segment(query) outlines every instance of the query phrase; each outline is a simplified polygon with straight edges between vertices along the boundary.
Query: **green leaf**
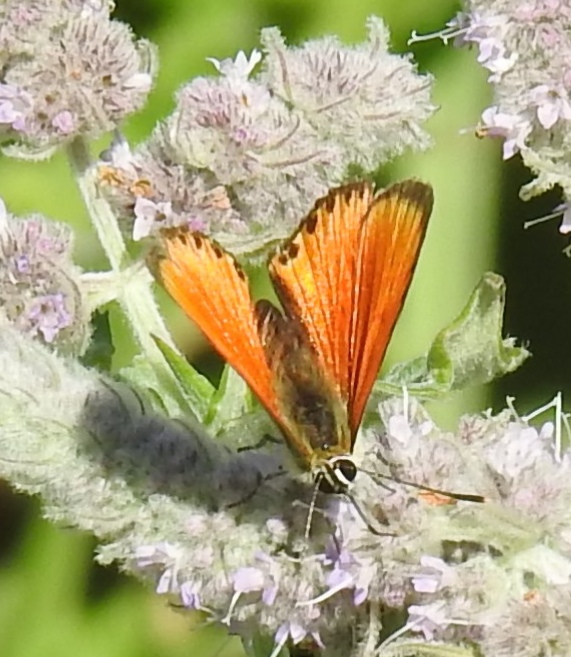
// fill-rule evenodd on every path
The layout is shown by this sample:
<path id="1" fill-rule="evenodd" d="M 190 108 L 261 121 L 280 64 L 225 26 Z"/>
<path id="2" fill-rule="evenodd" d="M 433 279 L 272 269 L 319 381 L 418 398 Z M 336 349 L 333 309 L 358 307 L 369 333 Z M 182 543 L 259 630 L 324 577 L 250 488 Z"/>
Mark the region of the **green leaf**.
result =
<path id="1" fill-rule="evenodd" d="M 383 396 L 401 394 L 404 385 L 411 394 L 421 398 L 434 399 L 456 390 L 460 390 L 470 386 L 485 383 L 517 369 L 531 355 L 525 348 L 516 346 L 514 338 L 502 338 L 502 329 L 505 300 L 505 283 L 502 277 L 489 271 L 482 278 L 472 293 L 467 304 L 458 317 L 437 335 L 426 357 L 421 357 L 392 368 L 385 378 L 374 385 L 373 396 Z"/>
<path id="2" fill-rule="evenodd" d="M 153 339 L 164 357 L 181 387 L 185 399 L 196 418 L 202 422 L 206 421 L 206 417 L 211 406 L 211 400 L 216 391 L 214 387 L 209 380 L 198 372 L 191 366 L 183 355 L 179 353 L 158 337 L 153 335 Z"/>
<path id="3" fill-rule="evenodd" d="M 85 353 L 80 359 L 83 365 L 96 368 L 101 371 L 107 372 L 111 371 L 112 359 L 115 349 L 112 340 L 112 336 L 109 319 L 109 313 L 106 311 L 95 311 L 92 316 L 91 323 L 92 333 L 90 343 Z"/>
<path id="4" fill-rule="evenodd" d="M 226 363 L 220 382 L 220 385 L 211 398 L 209 409 L 206 415 L 205 422 L 209 427 L 215 433 L 224 428 L 226 425 L 248 413 L 251 409 L 251 393 L 245 381 Z"/>
<path id="5" fill-rule="evenodd" d="M 119 370 L 119 377 L 141 394 L 144 398 L 154 409 L 171 417 L 177 417 L 184 413 L 185 409 L 182 407 L 180 399 L 166 386 L 158 379 L 156 371 L 146 358 L 141 355 L 137 355 L 133 359 L 130 365 Z"/>

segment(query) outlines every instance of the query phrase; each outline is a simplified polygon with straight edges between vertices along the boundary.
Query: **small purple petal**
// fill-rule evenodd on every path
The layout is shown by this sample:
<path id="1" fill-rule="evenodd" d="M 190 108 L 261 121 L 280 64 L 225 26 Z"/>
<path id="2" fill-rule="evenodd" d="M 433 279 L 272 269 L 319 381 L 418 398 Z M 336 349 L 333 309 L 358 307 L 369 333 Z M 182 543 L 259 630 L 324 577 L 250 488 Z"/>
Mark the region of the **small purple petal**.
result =
<path id="1" fill-rule="evenodd" d="M 354 579 L 352 575 L 348 572 L 340 568 L 336 568 L 329 573 L 326 579 L 326 582 L 329 587 L 333 589 L 339 590 L 343 588 L 351 588 L 354 584 Z"/>
<path id="2" fill-rule="evenodd" d="M 252 567 L 246 567 L 238 569 L 233 575 L 232 578 L 235 592 L 245 593 L 255 591 L 260 591 L 264 588 L 265 578 L 264 573 L 259 569 Z"/>
<path id="3" fill-rule="evenodd" d="M 0 123 L 8 124 L 15 130 L 20 131 L 24 129 L 26 116 L 31 109 L 32 103 L 32 98 L 27 92 L 14 85 L 0 83 Z"/>
<path id="4" fill-rule="evenodd" d="M 59 331 L 67 327 L 71 324 L 71 316 L 65 307 L 64 296 L 60 293 L 44 296 L 37 299 L 28 313 L 27 318 L 38 332 L 42 334 L 46 342 L 50 343 L 54 341 Z"/>
<path id="5" fill-rule="evenodd" d="M 310 633 L 312 634 L 311 635 L 318 647 L 322 649 L 325 648 L 325 645 L 321 639 L 319 632 L 315 631 Z"/>
<path id="6" fill-rule="evenodd" d="M 197 583 L 186 582 L 181 585 L 180 592 L 182 602 L 184 606 L 190 609 L 200 609 L 201 607 L 199 592 L 200 587 Z"/>
<path id="7" fill-rule="evenodd" d="M 287 639 L 287 637 L 289 634 L 289 623 L 285 623 L 280 626 L 276 632 L 275 637 L 275 643 L 278 645 L 283 645 Z"/>
<path id="8" fill-rule="evenodd" d="M 60 133 L 65 135 L 70 134 L 74 131 L 75 127 L 75 123 L 73 115 L 69 110 L 65 110 L 58 113 L 52 120 L 52 124 Z"/>
<path id="9" fill-rule="evenodd" d="M 159 594 L 164 594 L 172 591 L 174 586 L 176 586 L 175 575 L 175 570 L 172 568 L 167 568 L 162 574 L 156 587 L 156 592 Z"/>
<path id="10" fill-rule="evenodd" d="M 207 225 L 206 221 L 202 217 L 196 216 L 192 216 L 187 220 L 187 224 L 190 230 L 195 231 L 203 231 L 206 229 Z"/>
<path id="11" fill-rule="evenodd" d="M 265 588 L 264 589 L 262 595 L 262 599 L 265 604 L 269 606 L 273 605 L 277 596 L 279 588 L 277 584 L 274 584 Z"/>
<path id="12" fill-rule="evenodd" d="M 14 263 L 17 271 L 22 274 L 26 274 L 30 272 L 30 261 L 27 255 L 22 254 L 14 257 Z"/>
<path id="13" fill-rule="evenodd" d="M 357 606 L 361 605 L 367 599 L 368 595 L 368 588 L 356 588 L 354 593 L 353 600 L 354 605 Z"/>
<path id="14" fill-rule="evenodd" d="M 303 640 L 307 634 L 307 630 L 300 624 L 296 622 L 291 622 L 290 620 L 289 627 L 289 634 L 294 644 L 297 644 Z"/>

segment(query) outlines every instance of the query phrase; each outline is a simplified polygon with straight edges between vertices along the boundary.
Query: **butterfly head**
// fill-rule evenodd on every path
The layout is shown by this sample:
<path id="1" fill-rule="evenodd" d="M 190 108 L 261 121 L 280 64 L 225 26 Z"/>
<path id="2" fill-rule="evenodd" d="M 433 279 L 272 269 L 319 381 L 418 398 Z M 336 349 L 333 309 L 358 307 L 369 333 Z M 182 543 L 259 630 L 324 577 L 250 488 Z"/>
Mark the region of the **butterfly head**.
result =
<path id="1" fill-rule="evenodd" d="M 324 459 L 315 463 L 312 469 L 316 484 L 320 492 L 328 494 L 342 494 L 346 492 L 354 480 L 357 474 L 357 467 L 352 457 L 348 454 L 343 454 Z"/>

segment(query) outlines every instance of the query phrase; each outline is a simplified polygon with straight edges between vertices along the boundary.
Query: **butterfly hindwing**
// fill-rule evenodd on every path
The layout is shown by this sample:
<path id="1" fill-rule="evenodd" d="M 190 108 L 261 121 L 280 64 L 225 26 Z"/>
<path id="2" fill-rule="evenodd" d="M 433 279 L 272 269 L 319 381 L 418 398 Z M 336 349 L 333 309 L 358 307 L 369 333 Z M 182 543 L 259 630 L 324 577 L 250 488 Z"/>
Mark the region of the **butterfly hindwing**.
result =
<path id="1" fill-rule="evenodd" d="M 164 233 L 162 254 L 158 259 L 156 267 L 161 281 L 168 292 L 186 313 L 198 326 L 218 353 L 241 375 L 275 420 L 280 421 L 271 372 L 267 363 L 260 333 L 258 313 L 251 299 L 248 280 L 243 270 L 233 257 L 212 240 L 198 233 L 182 229 L 174 229 Z"/>

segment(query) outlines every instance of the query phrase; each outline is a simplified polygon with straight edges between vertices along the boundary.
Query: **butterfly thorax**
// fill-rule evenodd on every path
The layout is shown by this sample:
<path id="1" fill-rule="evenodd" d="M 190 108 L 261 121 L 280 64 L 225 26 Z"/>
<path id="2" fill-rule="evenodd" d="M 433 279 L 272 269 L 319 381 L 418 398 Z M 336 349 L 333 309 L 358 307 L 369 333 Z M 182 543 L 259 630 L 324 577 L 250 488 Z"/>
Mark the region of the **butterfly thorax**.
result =
<path id="1" fill-rule="evenodd" d="M 334 383 L 325 373 L 314 350 L 306 339 L 293 330 L 287 338 L 282 331 L 282 341 L 279 348 L 273 352 L 271 361 L 276 395 L 288 440 L 295 443 L 296 449 L 295 453 L 302 466 L 312 472 L 321 489 L 327 492 L 343 492 L 357 473 L 351 455 L 351 438 L 346 405 Z"/>

